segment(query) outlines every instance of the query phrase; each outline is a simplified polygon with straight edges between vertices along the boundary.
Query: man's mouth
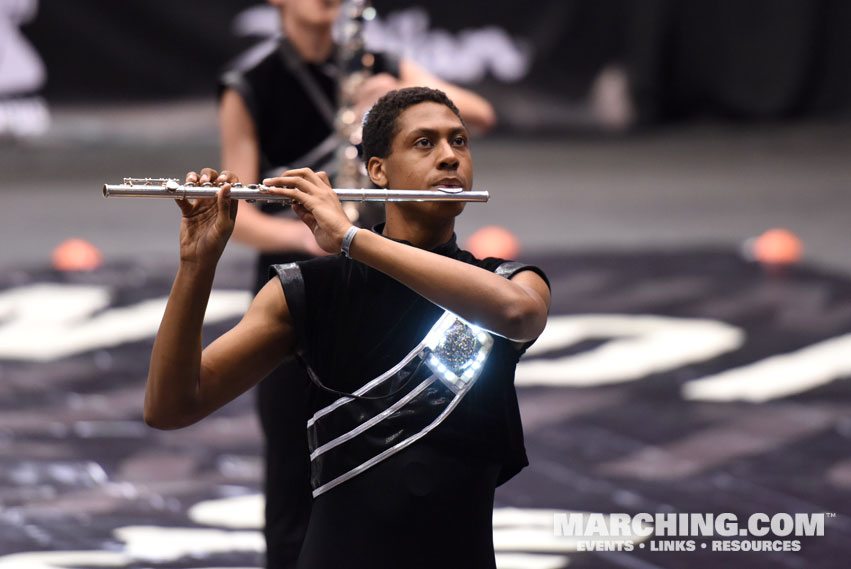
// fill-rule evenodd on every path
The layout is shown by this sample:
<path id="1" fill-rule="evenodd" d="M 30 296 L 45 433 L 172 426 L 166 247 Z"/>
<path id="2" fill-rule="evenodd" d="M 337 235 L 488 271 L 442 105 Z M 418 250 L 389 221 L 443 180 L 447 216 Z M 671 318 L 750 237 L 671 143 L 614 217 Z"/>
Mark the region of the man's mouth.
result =
<path id="1" fill-rule="evenodd" d="M 445 178 L 436 182 L 433 186 L 440 188 L 463 188 L 463 185 L 459 179 L 455 178 Z"/>

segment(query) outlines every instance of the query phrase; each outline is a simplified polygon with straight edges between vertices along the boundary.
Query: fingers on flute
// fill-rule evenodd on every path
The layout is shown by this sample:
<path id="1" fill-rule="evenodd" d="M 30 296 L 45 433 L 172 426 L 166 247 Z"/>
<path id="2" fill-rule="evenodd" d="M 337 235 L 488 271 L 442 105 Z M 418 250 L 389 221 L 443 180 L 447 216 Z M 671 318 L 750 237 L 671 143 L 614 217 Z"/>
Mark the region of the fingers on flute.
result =
<path id="1" fill-rule="evenodd" d="M 192 211 L 192 205 L 189 200 L 183 199 L 175 199 L 174 201 L 180 209 L 183 215 L 187 216 L 191 215 Z"/>
<path id="2" fill-rule="evenodd" d="M 214 181 L 219 177 L 219 173 L 215 170 L 211 168 L 205 168 L 201 170 L 199 181 L 202 184 Z"/>
<path id="3" fill-rule="evenodd" d="M 309 181 L 317 185 L 323 185 L 327 184 L 330 188 L 330 183 L 327 176 L 324 172 L 315 172 L 309 168 L 301 168 L 284 172 L 281 177 L 286 178 L 297 178 Z"/>
<path id="4" fill-rule="evenodd" d="M 327 185 L 329 188 L 331 185 L 326 172 L 315 172 L 307 168 L 302 177 L 307 180 L 319 186 Z"/>
<path id="5" fill-rule="evenodd" d="M 222 184 L 227 183 L 234 184 L 239 182 L 239 178 L 235 173 L 228 170 L 223 170 L 216 179 L 216 183 Z"/>
<path id="6" fill-rule="evenodd" d="M 304 180 L 287 177 L 266 178 L 261 182 L 269 188 L 270 193 L 282 195 L 302 203 L 309 197 L 309 194 L 301 190 L 296 183 L 297 180 L 303 183 Z"/>
<path id="7" fill-rule="evenodd" d="M 219 216 L 231 218 L 231 220 L 235 219 L 238 205 L 236 200 L 230 199 L 231 184 L 228 182 L 219 189 L 217 193 L 217 208 Z"/>
<path id="8" fill-rule="evenodd" d="M 276 187 L 286 191 L 296 191 L 302 196 L 308 196 L 316 193 L 316 187 L 319 179 L 313 180 L 297 175 L 293 176 L 285 175 L 276 178 L 264 180 L 264 184 Z M 311 172 L 314 177 L 316 175 Z"/>
<path id="9" fill-rule="evenodd" d="M 313 170 L 309 168 L 297 168 L 299 169 L 294 169 L 286 171 L 282 175 L 282 177 L 291 177 L 295 176 L 302 177 L 307 177 L 312 174 L 314 174 Z"/>

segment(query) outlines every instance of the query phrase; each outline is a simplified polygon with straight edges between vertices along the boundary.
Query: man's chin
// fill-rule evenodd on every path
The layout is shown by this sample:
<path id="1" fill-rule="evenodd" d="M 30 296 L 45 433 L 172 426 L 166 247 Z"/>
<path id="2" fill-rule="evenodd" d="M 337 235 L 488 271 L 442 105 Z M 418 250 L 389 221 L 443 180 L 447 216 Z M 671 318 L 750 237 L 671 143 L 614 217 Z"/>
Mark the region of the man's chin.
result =
<path id="1" fill-rule="evenodd" d="M 430 205 L 434 206 L 434 213 L 442 217 L 456 217 L 462 213 L 466 205 L 466 202 L 453 202 L 447 201 L 445 202 L 430 202 Z"/>
<path id="2" fill-rule="evenodd" d="M 394 202 L 406 209 L 413 210 L 429 217 L 440 218 L 453 218 L 461 214 L 468 202 L 439 201 L 425 202 L 415 202 Z"/>

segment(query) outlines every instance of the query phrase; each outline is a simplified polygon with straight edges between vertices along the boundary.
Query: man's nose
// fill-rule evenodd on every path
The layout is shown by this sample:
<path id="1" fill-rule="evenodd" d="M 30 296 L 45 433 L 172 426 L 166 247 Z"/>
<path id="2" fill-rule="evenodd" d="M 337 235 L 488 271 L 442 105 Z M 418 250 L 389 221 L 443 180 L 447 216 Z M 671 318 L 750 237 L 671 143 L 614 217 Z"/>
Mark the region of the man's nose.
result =
<path id="1" fill-rule="evenodd" d="M 442 169 L 456 169 L 459 164 L 459 160 L 452 145 L 447 141 L 444 140 L 439 143 L 438 147 L 439 167 Z"/>

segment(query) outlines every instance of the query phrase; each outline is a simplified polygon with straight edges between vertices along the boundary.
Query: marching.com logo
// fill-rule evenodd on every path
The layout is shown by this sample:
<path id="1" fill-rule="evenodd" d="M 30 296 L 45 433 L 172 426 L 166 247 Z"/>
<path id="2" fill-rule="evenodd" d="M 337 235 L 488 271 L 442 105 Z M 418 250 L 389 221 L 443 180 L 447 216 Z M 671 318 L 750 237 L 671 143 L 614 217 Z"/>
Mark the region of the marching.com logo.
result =
<path id="1" fill-rule="evenodd" d="M 555 512 L 553 516 L 554 536 L 575 539 L 577 551 L 632 551 L 638 549 L 653 551 L 694 551 L 699 549 L 713 551 L 801 551 L 801 537 L 824 536 L 826 519 L 835 517 L 834 513 L 779 513 L 773 514 L 755 513 L 742 520 L 734 513 L 640 513 L 636 514 L 616 513 L 609 514 L 572 512 Z M 695 539 L 691 538 L 724 538 L 720 539 Z"/>

